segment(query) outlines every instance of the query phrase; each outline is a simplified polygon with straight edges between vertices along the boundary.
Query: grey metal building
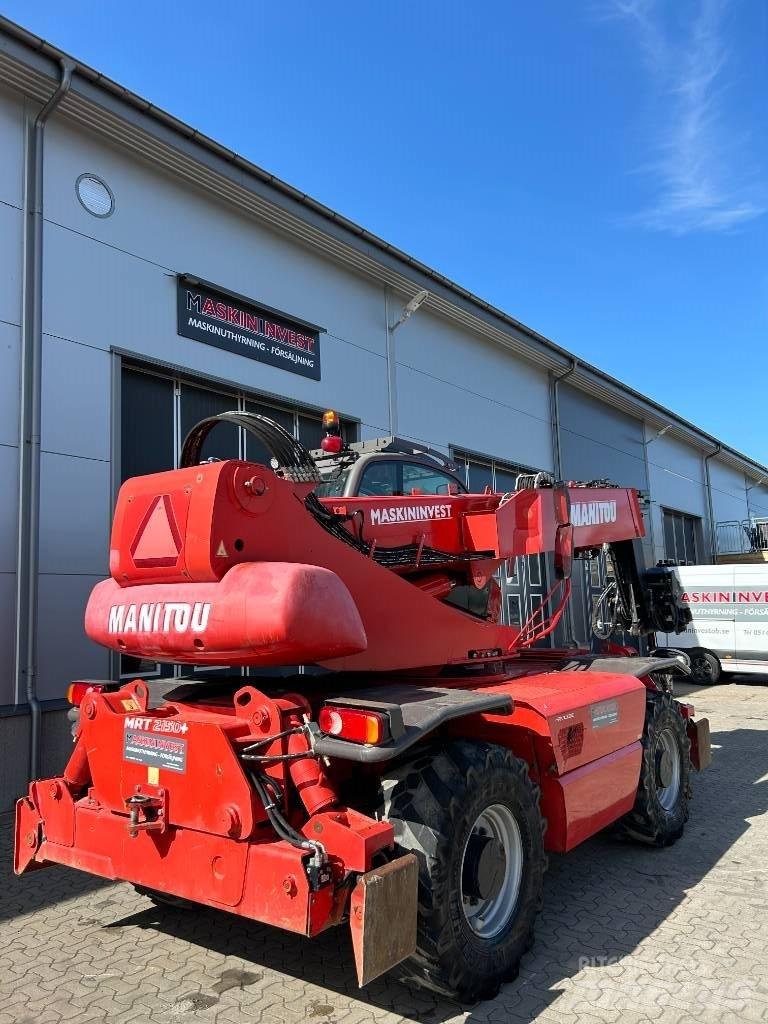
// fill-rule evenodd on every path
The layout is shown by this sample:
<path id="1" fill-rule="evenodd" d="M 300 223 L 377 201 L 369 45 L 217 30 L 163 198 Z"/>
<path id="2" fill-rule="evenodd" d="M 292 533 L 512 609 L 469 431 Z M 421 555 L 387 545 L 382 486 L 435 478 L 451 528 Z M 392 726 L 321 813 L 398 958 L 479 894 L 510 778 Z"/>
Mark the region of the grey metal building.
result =
<path id="1" fill-rule="evenodd" d="M 30 756 L 31 710 L 42 720 L 41 767 L 58 770 L 69 744 L 62 701 L 68 681 L 128 671 L 152 672 L 153 666 L 121 666 L 83 636 L 82 614 L 91 587 L 107 573 L 111 507 L 122 478 L 172 466 L 187 428 L 204 415 L 235 407 L 266 410 L 313 447 L 318 441 L 320 411 L 329 406 L 341 411 L 349 437 L 366 439 L 394 432 L 454 454 L 472 486 L 508 488 L 519 467 L 544 470 L 566 478 L 603 478 L 638 487 L 649 496 L 647 560 L 709 561 L 713 554 L 715 524 L 768 513 L 767 469 L 561 348 L 415 260 L 24 30 L 0 18 L 0 480 L 0 697 L 0 809 L 8 808 L 25 786 Z M 546 588 L 546 562 L 509 565 L 503 579 L 508 620 L 527 618 Z M 589 596 L 601 583 L 599 566 L 585 564 L 573 626 L 577 637 L 586 638 Z M 233 429 L 212 442 L 217 455 L 257 455 Z M 393 330 L 404 304 L 423 289 L 429 296 L 412 317 Z"/>

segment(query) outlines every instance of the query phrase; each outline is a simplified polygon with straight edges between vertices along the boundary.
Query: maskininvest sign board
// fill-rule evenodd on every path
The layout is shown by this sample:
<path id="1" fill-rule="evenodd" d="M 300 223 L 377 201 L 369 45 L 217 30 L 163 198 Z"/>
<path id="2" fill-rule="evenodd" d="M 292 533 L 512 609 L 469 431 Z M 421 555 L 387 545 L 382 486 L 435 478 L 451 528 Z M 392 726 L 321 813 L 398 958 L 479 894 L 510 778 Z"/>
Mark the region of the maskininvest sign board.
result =
<path id="1" fill-rule="evenodd" d="M 177 292 L 178 334 L 315 380 L 320 380 L 320 335 L 323 329 L 191 276 L 179 274 Z"/>

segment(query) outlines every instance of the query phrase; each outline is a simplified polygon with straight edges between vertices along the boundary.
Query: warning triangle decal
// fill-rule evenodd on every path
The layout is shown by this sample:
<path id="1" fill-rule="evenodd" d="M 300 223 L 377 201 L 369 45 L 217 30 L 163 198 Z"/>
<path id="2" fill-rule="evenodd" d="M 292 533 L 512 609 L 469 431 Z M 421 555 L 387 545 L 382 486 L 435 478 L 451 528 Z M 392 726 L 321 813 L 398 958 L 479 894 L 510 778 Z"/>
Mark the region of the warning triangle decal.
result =
<path id="1" fill-rule="evenodd" d="M 169 494 L 157 496 L 152 503 L 140 526 L 131 549 L 132 558 L 136 567 L 174 566 L 177 562 L 182 545 Z"/>
<path id="2" fill-rule="evenodd" d="M 217 557 L 221 557 L 228 558 L 229 556 L 224 543 L 223 539 L 222 539 L 217 549 L 216 554 Z"/>

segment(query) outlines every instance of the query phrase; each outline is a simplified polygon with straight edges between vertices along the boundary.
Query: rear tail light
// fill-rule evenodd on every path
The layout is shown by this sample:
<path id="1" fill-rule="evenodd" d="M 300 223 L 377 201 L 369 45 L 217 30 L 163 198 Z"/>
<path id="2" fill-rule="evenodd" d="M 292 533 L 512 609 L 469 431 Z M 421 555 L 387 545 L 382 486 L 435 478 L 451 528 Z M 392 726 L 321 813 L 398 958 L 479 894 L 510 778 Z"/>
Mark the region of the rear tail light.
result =
<path id="1" fill-rule="evenodd" d="M 89 693 L 101 693 L 107 688 L 106 685 L 84 681 L 77 681 L 70 684 L 67 690 L 66 699 L 73 707 L 80 707 L 83 699 Z"/>
<path id="2" fill-rule="evenodd" d="M 379 744 L 389 737 L 388 721 L 386 715 L 368 710 L 326 706 L 321 709 L 318 718 L 318 726 L 323 733 L 356 743 Z"/>

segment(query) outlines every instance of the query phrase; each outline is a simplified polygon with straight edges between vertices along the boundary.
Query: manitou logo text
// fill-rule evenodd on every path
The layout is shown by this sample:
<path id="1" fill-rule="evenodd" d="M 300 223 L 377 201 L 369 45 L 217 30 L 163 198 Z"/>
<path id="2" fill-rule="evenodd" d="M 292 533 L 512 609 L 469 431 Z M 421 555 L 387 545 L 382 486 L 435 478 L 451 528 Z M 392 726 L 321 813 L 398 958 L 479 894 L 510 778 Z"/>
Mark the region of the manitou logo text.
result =
<path id="1" fill-rule="evenodd" d="M 571 521 L 574 526 L 589 526 L 617 522 L 617 504 L 615 500 L 609 501 L 583 502 L 573 502 L 571 506 Z"/>
<path id="2" fill-rule="evenodd" d="M 377 509 L 371 509 L 371 525 L 384 524 L 416 522 L 438 519 L 446 519 L 451 517 L 451 506 L 447 504 L 428 504 L 430 505 L 399 506 Z"/>
<path id="3" fill-rule="evenodd" d="M 108 634 L 127 633 L 167 633 L 172 630 L 178 633 L 192 632 L 201 634 L 206 629 L 211 607 L 210 603 L 204 602 L 187 603 L 181 602 L 159 602 L 142 604 L 114 605 L 110 607 L 108 622 Z"/>

